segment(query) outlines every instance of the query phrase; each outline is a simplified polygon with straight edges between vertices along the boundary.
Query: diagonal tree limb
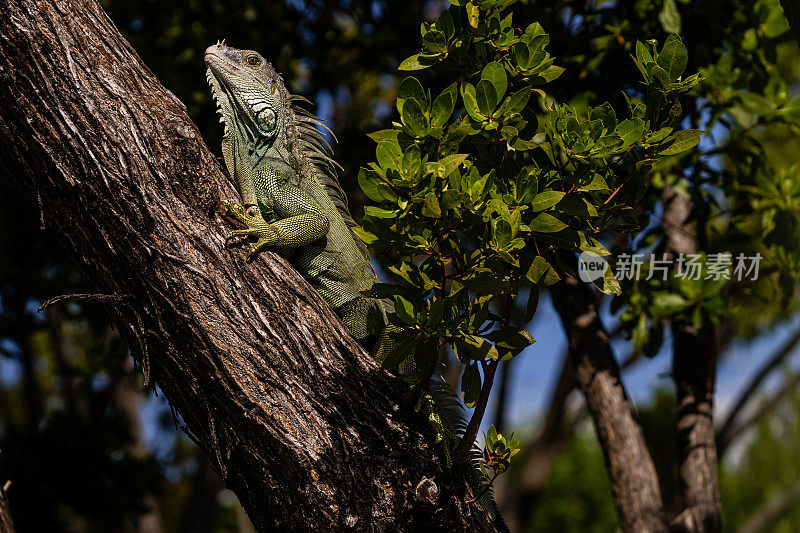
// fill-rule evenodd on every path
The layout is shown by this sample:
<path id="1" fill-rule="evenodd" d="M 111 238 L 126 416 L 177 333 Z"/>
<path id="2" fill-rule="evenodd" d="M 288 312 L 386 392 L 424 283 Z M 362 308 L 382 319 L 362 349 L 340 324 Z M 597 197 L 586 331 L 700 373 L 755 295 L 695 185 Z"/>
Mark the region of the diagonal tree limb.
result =
<path id="1" fill-rule="evenodd" d="M 727 444 L 731 440 L 729 436 L 738 417 L 768 375 L 782 364 L 800 342 L 800 326 L 795 331 L 767 361 L 741 392 L 736 402 L 727 414 L 725 419 L 717 433 L 717 437 L 718 447 L 722 448 L 721 442 Z M 720 449 L 718 454 L 722 455 L 722 449 Z"/>
<path id="2" fill-rule="evenodd" d="M 572 278 L 568 278 L 551 287 L 552 300 L 567 335 L 571 361 L 576 382 L 584 395 L 588 409 L 592 415 L 599 440 L 604 453 L 620 525 L 624 532 L 659 532 L 667 530 L 657 474 L 640 428 L 633 416 L 633 411 L 620 378 L 619 368 L 610 346 L 608 334 L 600 321 L 596 299 L 593 289 Z"/>
<path id="3" fill-rule="evenodd" d="M 5 483 L 4 487 L 0 487 L 0 532 L 5 533 L 15 533 L 15 527 L 10 513 L 8 501 L 6 493 L 11 484 Z"/>
<path id="4" fill-rule="evenodd" d="M 800 503 L 800 480 L 798 480 L 782 494 L 768 502 L 747 520 L 744 525 L 739 528 L 737 533 L 755 533 L 768 531 L 768 528 L 773 525 L 784 516 L 791 511 L 797 508 Z"/>
<path id="5" fill-rule="evenodd" d="M 493 531 L 477 503 L 470 503 L 469 488 L 458 473 L 445 470 L 425 420 L 398 408 L 403 386 L 381 369 L 348 334 L 331 310 L 285 260 L 270 252 L 248 264 L 244 250 L 225 250 L 223 224 L 212 215 L 216 202 L 236 195 L 180 103 L 149 71 L 94 0 L 5 0 L 0 21 L 0 171 L 3 181 L 20 190 L 98 293 L 131 295 L 126 305 L 106 307 L 131 347 L 146 346 L 153 376 L 230 489 L 237 494 L 257 527 L 263 530 L 391 530 L 398 524 L 411 529 L 425 527 L 453 531 Z M 414 491 L 425 481 L 426 495 Z"/>
<path id="6" fill-rule="evenodd" d="M 15 527 L 11 516 L 7 493 L 11 485 L 10 481 L 0 481 L 0 533 L 15 533 Z"/>
<path id="7" fill-rule="evenodd" d="M 766 415 L 774 411 L 774 409 L 785 397 L 795 391 L 800 385 L 800 372 L 798 372 L 786 377 L 781 387 L 771 396 L 763 401 L 743 420 L 735 426 L 731 426 L 727 432 L 719 434 L 717 440 L 717 446 L 721 456 L 735 440 L 759 421 Z"/>

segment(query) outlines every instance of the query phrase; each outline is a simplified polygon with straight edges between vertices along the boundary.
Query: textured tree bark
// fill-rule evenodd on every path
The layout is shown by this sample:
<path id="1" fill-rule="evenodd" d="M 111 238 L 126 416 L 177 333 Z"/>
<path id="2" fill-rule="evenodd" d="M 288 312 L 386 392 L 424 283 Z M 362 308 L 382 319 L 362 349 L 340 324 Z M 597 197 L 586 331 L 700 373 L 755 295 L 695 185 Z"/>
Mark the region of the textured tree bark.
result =
<path id="1" fill-rule="evenodd" d="M 9 510 L 9 506 L 4 487 L 0 487 L 0 533 L 15 533 L 15 527 Z"/>
<path id="2" fill-rule="evenodd" d="M 721 530 L 721 501 L 717 470 L 716 436 L 713 421 L 713 399 L 718 348 L 714 325 L 708 325 L 699 332 L 688 324 L 675 321 L 672 325 L 673 341 L 673 379 L 675 383 L 678 414 L 677 427 L 678 475 L 684 510 L 672 521 L 672 529 L 689 533 L 715 533 Z M 668 185 L 663 191 L 664 205 L 663 225 L 667 240 L 667 247 L 671 252 L 689 254 L 696 253 L 698 249 L 697 230 L 690 221 L 691 207 L 689 198 L 673 192 Z"/>
<path id="3" fill-rule="evenodd" d="M 574 278 L 569 278 L 551 287 L 552 298 L 567 336 L 575 379 L 585 397 L 588 408 L 593 418 L 598 437 L 604 453 L 620 525 L 624 532 L 664 532 L 667 528 L 657 475 L 640 427 L 634 419 L 632 409 L 621 381 L 618 367 L 609 343 L 609 337 L 598 316 L 596 298 L 592 288 Z"/>
<path id="4" fill-rule="evenodd" d="M 6 493 L 10 484 L 8 481 L 0 480 L 0 533 L 15 533 L 15 527 L 10 512 L 9 504 Z"/>
<path id="5" fill-rule="evenodd" d="M 403 386 L 380 368 L 347 333 L 331 310 L 285 260 L 270 252 L 248 263 L 245 250 L 227 250 L 224 245 L 225 225 L 212 214 L 219 199 L 237 197 L 179 101 L 157 81 L 94 0 L 6 0 L 0 20 L 0 173 L 40 210 L 43 226 L 56 233 L 85 276 L 105 298 L 109 312 L 148 375 L 157 381 L 229 488 L 237 494 L 257 528 L 264 530 L 406 530 L 493 531 L 460 475 L 445 470 L 424 418 L 398 408 Z"/>

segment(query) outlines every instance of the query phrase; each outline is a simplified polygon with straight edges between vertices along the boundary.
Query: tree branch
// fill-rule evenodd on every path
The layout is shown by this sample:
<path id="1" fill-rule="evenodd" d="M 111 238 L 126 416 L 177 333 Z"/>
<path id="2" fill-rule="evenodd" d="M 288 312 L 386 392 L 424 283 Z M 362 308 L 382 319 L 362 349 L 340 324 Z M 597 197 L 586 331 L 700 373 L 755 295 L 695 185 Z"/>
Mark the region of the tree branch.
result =
<path id="1" fill-rule="evenodd" d="M 767 530 L 770 526 L 774 524 L 789 512 L 795 509 L 800 502 L 800 480 L 797 480 L 786 492 L 771 500 L 750 517 L 744 525 L 740 527 L 737 533 L 756 533 Z"/>
<path id="2" fill-rule="evenodd" d="M 4 1 L 0 31 L 0 174 L 40 210 L 46 227 L 56 235 L 97 293 L 129 295 L 124 305 L 108 304 L 108 311 L 131 347 L 148 349 L 153 376 L 229 488 L 237 494 L 257 528 L 264 530 L 391 530 L 395 528 L 494 531 L 477 503 L 466 503 L 467 484 L 456 474 L 444 469 L 425 418 L 398 409 L 403 385 L 386 373 L 350 337 L 331 310 L 285 260 L 271 252 L 248 264 L 245 251 L 224 249 L 225 225 L 210 215 L 219 199 L 237 197 L 180 103 L 148 70 L 94 0 Z M 423 479 L 435 480 L 437 498 L 420 500 L 414 489 Z"/>
<path id="3" fill-rule="evenodd" d="M 461 439 L 453 452 L 453 457 L 456 462 L 462 462 L 467 460 L 471 449 L 475 441 L 486 408 L 493 384 L 494 378 L 498 365 L 498 361 L 492 359 L 484 368 L 483 384 L 473 413 Z"/>
<path id="4" fill-rule="evenodd" d="M 800 342 L 800 327 L 798 327 L 792 335 L 769 359 L 743 390 L 734 405 L 727 414 L 724 422 L 720 427 L 717 433 L 718 452 L 720 456 L 723 454 L 723 441 L 727 445 L 732 439 L 729 437 L 737 418 L 766 378 L 774 369 L 778 368 Z"/>
<path id="5" fill-rule="evenodd" d="M 621 528 L 627 532 L 651 531 L 660 532 L 667 530 L 664 511 L 655 467 L 647 449 L 641 429 L 634 419 L 632 410 L 620 378 L 619 369 L 609 343 L 609 337 L 599 318 L 595 296 L 591 288 L 571 277 L 551 287 L 552 299 L 567 335 L 575 379 L 586 399 L 587 406 L 593 417 L 598 437 L 604 453 Z"/>
<path id="6" fill-rule="evenodd" d="M 789 394 L 795 390 L 800 384 L 800 371 L 786 378 L 783 384 L 779 390 L 769 398 L 761 402 L 755 410 L 741 422 L 737 425 L 732 427 L 725 433 L 720 433 L 717 438 L 717 445 L 720 456 L 726 451 L 732 442 L 766 415 L 773 411 L 776 406 Z"/>
<path id="7" fill-rule="evenodd" d="M 0 481 L 0 532 L 5 533 L 15 533 L 15 527 L 11 515 L 7 496 L 7 492 L 10 486 L 10 482 L 4 481 Z"/>

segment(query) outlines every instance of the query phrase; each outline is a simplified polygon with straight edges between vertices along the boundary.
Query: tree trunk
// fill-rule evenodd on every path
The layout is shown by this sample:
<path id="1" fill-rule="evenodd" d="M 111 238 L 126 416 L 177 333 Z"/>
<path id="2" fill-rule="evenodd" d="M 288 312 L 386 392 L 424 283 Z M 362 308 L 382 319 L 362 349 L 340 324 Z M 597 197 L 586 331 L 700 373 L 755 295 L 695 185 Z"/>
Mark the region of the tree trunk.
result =
<path id="1" fill-rule="evenodd" d="M 604 453 L 620 525 L 624 532 L 662 532 L 667 530 L 657 475 L 640 427 L 634 419 L 632 409 L 621 381 L 618 367 L 609 343 L 609 337 L 598 316 L 596 298 L 592 288 L 574 278 L 568 278 L 551 287 L 552 298 L 567 336 L 570 356 L 576 381 L 585 397 L 588 408 L 592 415 L 599 440 Z"/>
<path id="2" fill-rule="evenodd" d="M 687 324 L 675 321 L 672 325 L 673 341 L 673 379 L 676 385 L 678 473 L 683 510 L 672 522 L 673 529 L 690 533 L 715 533 L 721 530 L 721 515 L 720 492 L 717 474 L 717 453 L 713 420 L 713 398 L 718 347 L 713 324 L 706 324 L 701 332 Z M 664 213 L 663 224 L 669 250 L 674 253 L 693 254 L 698 251 L 698 229 L 690 222 L 691 214 L 690 199 L 673 191 L 667 185 L 663 192 Z"/>
<path id="3" fill-rule="evenodd" d="M 237 197 L 179 101 L 156 80 L 94 0 L 6 0 L 0 22 L 0 170 L 6 181 L 21 190 L 99 294 L 148 375 L 157 381 L 186 424 L 186 430 L 210 458 L 215 469 L 238 496 L 259 530 L 403 530 L 493 531 L 462 477 L 445 469 L 424 418 L 399 409 L 403 386 L 379 367 L 348 334 L 331 310 L 285 260 L 270 252 L 249 263 L 244 249 L 226 250 L 223 239 L 229 228 L 212 214 L 219 199 Z"/>

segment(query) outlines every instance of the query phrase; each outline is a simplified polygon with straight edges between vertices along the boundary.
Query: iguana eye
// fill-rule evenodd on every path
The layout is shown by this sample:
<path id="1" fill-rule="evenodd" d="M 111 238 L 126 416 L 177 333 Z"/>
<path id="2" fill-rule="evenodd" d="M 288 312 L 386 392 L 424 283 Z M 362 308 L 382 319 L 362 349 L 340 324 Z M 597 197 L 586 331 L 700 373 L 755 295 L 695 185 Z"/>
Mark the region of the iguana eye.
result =
<path id="1" fill-rule="evenodd" d="M 276 123 L 276 115 L 274 111 L 269 108 L 265 108 L 258 112 L 256 116 L 257 122 L 259 127 L 262 132 L 268 133 L 275 129 Z"/>
<path id="2" fill-rule="evenodd" d="M 249 55 L 246 59 L 247 64 L 251 66 L 258 66 L 260 62 L 260 60 L 257 56 L 253 55 Z"/>

